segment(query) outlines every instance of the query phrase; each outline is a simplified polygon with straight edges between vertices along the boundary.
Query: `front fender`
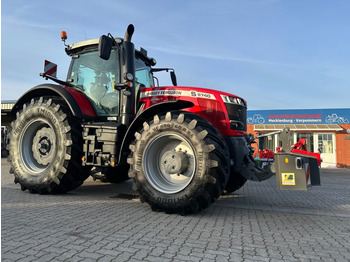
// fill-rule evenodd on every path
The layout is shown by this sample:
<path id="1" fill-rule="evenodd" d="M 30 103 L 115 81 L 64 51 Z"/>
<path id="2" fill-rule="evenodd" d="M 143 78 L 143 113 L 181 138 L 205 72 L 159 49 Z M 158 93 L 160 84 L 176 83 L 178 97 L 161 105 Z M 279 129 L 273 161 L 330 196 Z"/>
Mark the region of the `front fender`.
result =
<path id="1" fill-rule="evenodd" d="M 143 111 L 135 118 L 129 127 L 123 140 L 119 156 L 119 164 L 125 164 L 127 157 L 129 153 L 129 146 L 132 141 L 134 137 L 135 132 L 140 129 L 145 121 L 151 118 L 155 115 L 170 111 L 179 110 L 186 108 L 189 108 L 195 106 L 192 102 L 181 100 L 168 100 L 170 101 L 161 102 L 153 105 L 149 107 Z"/>
<path id="2" fill-rule="evenodd" d="M 52 84 L 45 84 L 36 86 L 28 91 L 18 99 L 11 112 L 12 115 L 15 115 L 18 110 L 22 109 L 23 105 L 35 97 L 44 97 L 42 96 L 51 97 L 55 96 L 57 97 L 61 97 L 66 103 L 69 107 L 73 115 L 80 118 L 92 118 L 96 117 L 96 114 L 90 103 L 84 94 L 75 89 L 58 85 Z"/>

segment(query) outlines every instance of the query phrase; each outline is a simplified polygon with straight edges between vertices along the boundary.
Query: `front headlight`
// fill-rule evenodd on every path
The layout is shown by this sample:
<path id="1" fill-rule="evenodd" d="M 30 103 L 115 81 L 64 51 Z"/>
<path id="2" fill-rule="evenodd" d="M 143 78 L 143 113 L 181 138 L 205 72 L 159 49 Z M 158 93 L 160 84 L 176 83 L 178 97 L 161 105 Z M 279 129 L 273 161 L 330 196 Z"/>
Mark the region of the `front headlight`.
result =
<path id="1" fill-rule="evenodd" d="M 238 97 L 234 97 L 225 95 L 221 95 L 222 100 L 223 98 L 224 103 L 228 103 L 235 104 L 243 106 L 245 106 L 244 100 Z"/>

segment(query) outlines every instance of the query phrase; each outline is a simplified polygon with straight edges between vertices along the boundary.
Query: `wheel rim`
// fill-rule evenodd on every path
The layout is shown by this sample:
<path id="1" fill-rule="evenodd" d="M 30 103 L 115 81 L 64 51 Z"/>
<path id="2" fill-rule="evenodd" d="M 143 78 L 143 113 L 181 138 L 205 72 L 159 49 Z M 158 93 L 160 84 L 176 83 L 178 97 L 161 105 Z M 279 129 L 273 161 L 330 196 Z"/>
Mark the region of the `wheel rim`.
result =
<path id="1" fill-rule="evenodd" d="M 46 169 L 48 165 L 52 162 L 56 154 L 56 135 L 54 131 L 45 119 L 38 119 L 31 121 L 23 128 L 23 132 L 21 137 L 20 146 L 19 150 L 22 161 L 29 170 L 33 173 L 39 173 Z"/>
<path id="2" fill-rule="evenodd" d="M 181 191 L 187 187 L 194 177 L 196 162 L 194 150 L 188 141 L 182 136 L 176 134 L 164 133 L 153 138 L 149 143 L 143 156 L 143 170 L 144 168 L 146 178 L 151 185 L 160 192 L 168 194 L 173 194 Z"/>

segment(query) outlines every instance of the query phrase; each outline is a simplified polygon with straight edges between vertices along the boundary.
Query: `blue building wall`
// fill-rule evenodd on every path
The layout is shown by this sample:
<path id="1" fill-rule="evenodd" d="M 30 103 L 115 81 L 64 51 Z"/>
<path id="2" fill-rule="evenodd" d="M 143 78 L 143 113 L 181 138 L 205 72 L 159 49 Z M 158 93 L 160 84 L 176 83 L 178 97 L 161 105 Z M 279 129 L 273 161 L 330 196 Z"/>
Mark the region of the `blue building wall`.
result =
<path id="1" fill-rule="evenodd" d="M 350 124 L 350 108 L 344 108 L 342 109 L 306 109 L 284 110 L 247 110 L 247 123 L 250 124 Z"/>

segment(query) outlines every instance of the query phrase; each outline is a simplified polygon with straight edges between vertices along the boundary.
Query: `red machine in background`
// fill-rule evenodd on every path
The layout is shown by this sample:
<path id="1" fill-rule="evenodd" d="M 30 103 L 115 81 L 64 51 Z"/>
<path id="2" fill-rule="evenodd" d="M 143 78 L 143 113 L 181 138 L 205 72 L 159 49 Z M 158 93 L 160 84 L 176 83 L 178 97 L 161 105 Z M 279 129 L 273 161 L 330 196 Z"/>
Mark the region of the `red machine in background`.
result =
<path id="1" fill-rule="evenodd" d="M 276 173 L 276 184 L 278 189 L 283 190 L 306 190 L 312 187 L 321 185 L 319 168 L 321 164 L 320 154 L 307 151 L 306 146 L 306 140 L 304 139 L 299 140 L 298 142 L 291 146 L 290 135 L 290 130 L 287 126 L 283 130 L 258 136 L 257 138 L 268 136 L 275 134 L 280 134 L 280 138 L 283 146 L 276 148 L 276 153 L 266 149 L 258 151 L 255 157 L 256 162 L 259 162 L 261 167 L 265 167 L 270 166 L 271 170 Z"/>
<path id="2" fill-rule="evenodd" d="M 319 153 L 316 153 L 307 151 L 306 146 L 306 140 L 304 139 L 300 139 L 299 141 L 292 146 L 291 152 L 294 153 L 305 154 L 303 155 L 313 156 L 317 158 L 317 163 L 320 167 L 322 161 Z"/>
<path id="3" fill-rule="evenodd" d="M 322 161 L 319 153 L 316 153 L 308 151 L 306 147 L 306 139 L 301 139 L 296 143 L 293 145 L 289 147 L 290 143 L 290 140 L 283 142 L 283 138 L 282 140 L 282 147 L 276 147 L 276 153 L 281 153 L 288 150 L 289 152 L 288 148 L 290 148 L 290 152 L 314 157 L 318 160 L 317 161 L 318 166 L 320 166 Z M 264 149 L 260 150 L 256 153 L 254 155 L 255 158 L 260 158 L 260 161 L 265 162 L 271 162 L 275 159 L 273 150 Z M 254 138 L 256 139 L 262 137 L 269 136 L 275 134 L 279 134 L 283 132 L 282 130 L 280 131 L 260 135 Z M 288 129 L 286 137 L 290 138 L 289 137 L 289 129 Z"/>

